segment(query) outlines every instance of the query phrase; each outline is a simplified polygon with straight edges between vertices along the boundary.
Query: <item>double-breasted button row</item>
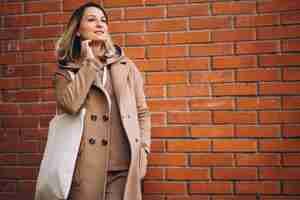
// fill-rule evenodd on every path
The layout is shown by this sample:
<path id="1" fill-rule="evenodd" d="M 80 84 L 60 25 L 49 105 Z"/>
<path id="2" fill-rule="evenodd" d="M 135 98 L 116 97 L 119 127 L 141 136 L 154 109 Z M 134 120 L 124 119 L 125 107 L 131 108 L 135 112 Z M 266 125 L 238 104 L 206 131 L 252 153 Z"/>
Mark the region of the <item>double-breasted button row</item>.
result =
<path id="1" fill-rule="evenodd" d="M 93 113 L 90 117 L 92 121 L 97 121 L 98 117 L 98 116 L 94 114 Z M 109 120 L 109 116 L 106 114 L 105 113 L 102 117 L 103 121 L 108 121 Z"/>
<path id="2" fill-rule="evenodd" d="M 106 139 L 102 139 L 101 142 L 102 145 L 105 146 L 108 144 L 108 140 Z M 96 143 L 96 139 L 94 138 L 90 138 L 89 141 L 90 144 L 92 145 Z"/>

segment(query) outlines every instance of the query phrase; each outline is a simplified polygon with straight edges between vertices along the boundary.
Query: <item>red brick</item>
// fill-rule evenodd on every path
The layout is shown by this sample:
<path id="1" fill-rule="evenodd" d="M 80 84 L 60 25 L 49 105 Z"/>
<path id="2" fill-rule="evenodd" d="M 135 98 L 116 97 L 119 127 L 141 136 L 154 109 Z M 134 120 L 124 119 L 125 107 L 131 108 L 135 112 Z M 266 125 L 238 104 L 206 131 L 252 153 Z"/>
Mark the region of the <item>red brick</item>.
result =
<path id="1" fill-rule="evenodd" d="M 257 65 L 256 57 L 254 56 L 228 56 L 224 57 L 214 57 L 212 61 L 213 68 L 216 69 L 222 69 L 239 68 L 243 68 L 256 67 Z"/>
<path id="2" fill-rule="evenodd" d="M 263 56 L 259 57 L 259 62 L 261 66 L 269 66 L 286 65 L 299 65 L 300 63 L 300 56 L 296 55 L 265 55 L 267 56 Z"/>
<path id="3" fill-rule="evenodd" d="M 177 5 L 173 6 L 169 6 L 167 12 L 167 16 L 170 17 L 178 17 L 189 16 L 187 17 L 194 16 L 208 16 L 209 14 L 209 9 L 208 4 L 192 4 L 190 5 L 185 5 L 179 6 Z"/>
<path id="4" fill-rule="evenodd" d="M 191 127 L 191 136 L 194 137 L 210 137 L 212 138 L 217 137 L 233 137 L 233 128 L 234 127 L 230 126 L 214 125 L 212 126 L 195 126 Z"/>
<path id="5" fill-rule="evenodd" d="M 142 6 L 144 5 L 144 1 L 142 0 L 129 0 L 131 1 L 125 0 L 112 1 L 110 0 L 104 0 L 103 3 L 104 3 L 104 7 L 108 8 L 113 7 L 123 7 L 138 6 Z"/>
<path id="6" fill-rule="evenodd" d="M 267 194 L 276 194 L 280 193 L 280 183 L 278 182 L 238 182 L 236 185 L 236 192 L 239 193 L 243 193 L 248 194 L 252 193 Z"/>
<path id="7" fill-rule="evenodd" d="M 286 111 L 279 111 L 275 112 L 269 111 L 262 111 L 259 116 L 261 124 L 262 123 L 300 123 L 300 112 Z"/>
<path id="8" fill-rule="evenodd" d="M 169 112 L 168 115 L 168 123 L 173 124 L 206 124 L 211 123 L 211 117 L 209 112 L 204 112 L 205 111 L 201 112 Z"/>
<path id="9" fill-rule="evenodd" d="M 0 79 L 0 89 L 6 89 L 4 90 L 13 89 L 17 89 L 21 88 L 22 84 L 21 79 L 17 78 L 13 79 L 9 78 L 11 79 Z"/>
<path id="10" fill-rule="evenodd" d="M 165 142 L 160 140 L 152 140 L 151 143 L 151 152 L 165 152 Z"/>
<path id="11" fill-rule="evenodd" d="M 278 25 L 279 23 L 280 16 L 278 15 L 261 15 L 259 16 L 237 16 L 235 17 L 236 27 L 254 27 L 265 26 L 274 25 Z"/>
<path id="12" fill-rule="evenodd" d="M 167 168 L 166 171 L 166 178 L 169 180 L 200 180 L 209 179 L 209 169 L 204 169 L 206 168 L 201 169 L 197 168 Z"/>
<path id="13" fill-rule="evenodd" d="M 244 167 L 236 168 L 232 167 L 224 168 L 218 167 L 213 169 L 213 178 L 217 180 L 256 180 L 258 175 L 255 168 L 250 168 Z"/>
<path id="14" fill-rule="evenodd" d="M 212 6 L 212 12 L 217 15 L 220 14 L 251 14 L 256 12 L 256 6 L 255 2 L 224 2 L 219 3 L 213 3 Z"/>
<path id="15" fill-rule="evenodd" d="M 283 162 L 283 166 L 300 166 L 300 153 L 284 153 L 282 157 L 284 158 L 282 158 Z"/>
<path id="16" fill-rule="evenodd" d="M 124 18 L 123 14 L 124 16 L 123 11 L 125 9 L 119 8 L 115 8 L 113 9 L 106 9 L 107 15 L 108 15 L 108 19 L 109 23 L 112 21 L 124 20 L 122 19 Z"/>
<path id="17" fill-rule="evenodd" d="M 281 82 L 279 83 L 261 83 L 259 86 L 259 90 L 261 95 L 283 95 L 287 94 L 287 95 L 291 94 L 298 95 L 300 91 L 300 84 L 296 82 L 295 83 L 291 82 L 292 83 L 285 82 Z"/>
<path id="18" fill-rule="evenodd" d="M 129 21 L 123 21 L 121 22 L 111 22 L 109 25 L 110 34 L 111 33 L 132 33 L 136 32 L 140 33 L 145 31 L 145 27 L 144 22 L 140 21 L 133 21 L 135 22 Z"/>
<path id="19" fill-rule="evenodd" d="M 164 84 L 181 83 L 186 83 L 187 81 L 187 73 L 183 72 L 149 72 L 147 75 L 146 79 L 146 83 L 149 84 Z"/>
<path id="20" fill-rule="evenodd" d="M 148 5 L 161 5 L 168 4 L 166 5 L 173 4 L 181 4 L 186 3 L 186 0 L 145 0 L 145 4 Z"/>
<path id="21" fill-rule="evenodd" d="M 190 102 L 190 108 L 193 110 L 215 110 L 234 109 L 234 103 L 233 99 L 229 99 L 215 98 L 212 99 L 210 98 L 206 99 L 191 99 Z"/>
<path id="22" fill-rule="evenodd" d="M 166 115 L 163 113 L 152 113 L 151 116 L 151 122 L 152 126 L 158 125 L 162 125 L 165 124 L 166 120 Z"/>
<path id="23" fill-rule="evenodd" d="M 40 165 L 42 159 L 42 155 L 40 154 L 35 154 L 29 153 L 31 154 L 22 154 L 18 155 L 17 161 L 17 165 Z"/>
<path id="24" fill-rule="evenodd" d="M 300 149 L 300 140 L 285 139 L 281 140 L 275 139 L 270 139 L 268 140 L 261 140 L 259 146 L 260 151 L 263 152 L 298 152 Z"/>
<path id="25" fill-rule="evenodd" d="M 55 114 L 56 110 L 56 104 L 54 103 L 47 103 L 43 104 L 20 104 L 20 111 L 22 115 L 29 115 L 46 114 Z"/>
<path id="26" fill-rule="evenodd" d="M 187 195 L 189 196 L 185 195 L 184 196 L 182 195 L 183 196 L 175 195 L 177 196 L 173 195 L 170 195 L 169 197 L 168 195 L 166 200 L 208 200 L 210 199 L 208 195 Z"/>
<path id="27" fill-rule="evenodd" d="M 188 85 L 190 86 L 184 85 L 169 86 L 168 89 L 167 95 L 170 97 L 187 97 L 198 96 L 196 97 L 203 96 L 208 96 L 209 94 L 209 89 L 207 84 L 195 85 L 196 84 L 192 85 Z"/>
<path id="28" fill-rule="evenodd" d="M 298 69 L 290 68 L 286 68 L 288 69 L 284 69 L 283 74 L 283 80 L 292 81 L 300 80 L 300 70 Z"/>
<path id="29" fill-rule="evenodd" d="M 12 28 L 8 29 L 5 29 L 0 31 L 0 39 L 3 40 L 10 40 L 8 39 L 13 40 L 22 39 L 23 31 L 23 29 L 19 28 Z"/>
<path id="30" fill-rule="evenodd" d="M 271 126 L 261 125 L 257 126 L 253 125 L 255 126 L 237 126 L 236 129 L 236 136 L 239 137 L 257 137 L 261 138 L 274 137 L 279 137 L 281 132 L 280 126 L 276 126 L 276 125 Z"/>
<path id="31" fill-rule="evenodd" d="M 213 141 L 213 151 L 216 152 L 256 152 L 257 148 L 257 142 L 252 140 L 247 140 L 233 139 L 221 140 L 222 139 Z"/>
<path id="32" fill-rule="evenodd" d="M 166 20 L 150 20 L 147 25 L 147 29 L 145 29 L 149 32 L 154 32 L 171 31 L 180 31 L 186 30 L 187 26 L 187 22 L 186 19 L 168 19 Z"/>
<path id="33" fill-rule="evenodd" d="M 271 41 L 272 42 L 241 42 L 237 43 L 236 49 L 236 53 L 239 54 L 260 54 L 278 52 L 279 50 L 279 44 L 280 43 Z"/>
<path id="34" fill-rule="evenodd" d="M 206 152 L 210 151 L 211 147 L 211 142 L 208 140 L 177 140 L 175 141 L 167 141 L 167 151 L 170 152 Z"/>
<path id="35" fill-rule="evenodd" d="M 50 40 L 43 40 L 44 51 L 45 50 L 55 50 L 56 41 L 54 40 L 48 39 Z"/>
<path id="36" fill-rule="evenodd" d="M 16 117 L 7 117 L 4 119 L 3 120 L 3 127 L 6 128 L 12 128 L 16 127 L 21 128 L 34 128 L 38 127 L 39 123 L 39 118 L 37 117 L 32 117 L 18 116 Z"/>
<path id="37" fill-rule="evenodd" d="M 6 141 L 2 141 L 0 144 L 0 148 L 1 152 L 14 153 L 34 153 L 38 152 L 38 143 L 36 142 L 24 142 Z M 18 162 L 18 159 L 17 160 Z"/>
<path id="38" fill-rule="evenodd" d="M 263 168 L 259 168 L 259 171 L 260 179 L 273 180 L 299 180 L 300 178 L 300 172 L 298 168 L 279 168 L 269 167 L 265 167 Z"/>
<path id="39" fill-rule="evenodd" d="M 20 113 L 20 110 L 18 105 L 16 104 L 10 104 L 4 103 L 0 103 L 0 113 L 4 115 L 16 115 Z"/>
<path id="40" fill-rule="evenodd" d="M 190 55 L 193 56 L 210 56 L 227 55 L 232 55 L 234 50 L 232 44 L 210 44 L 208 45 L 203 45 L 191 46 L 190 49 Z"/>
<path id="41" fill-rule="evenodd" d="M 158 180 L 162 180 L 164 176 L 164 169 L 162 168 L 158 168 L 156 167 L 154 168 L 151 167 L 147 169 L 147 171 L 145 179 L 149 180 L 154 179 Z"/>
<path id="42" fill-rule="evenodd" d="M 300 194 L 300 183 L 299 181 L 297 182 L 284 182 L 283 185 L 283 193 L 288 194 Z"/>
<path id="43" fill-rule="evenodd" d="M 148 182 L 144 182 L 144 193 L 154 193 L 171 194 L 178 194 L 185 193 L 186 191 L 186 184 L 184 183 L 165 182 L 154 182 L 146 181 Z"/>
<path id="44" fill-rule="evenodd" d="M 288 195 L 290 196 L 285 195 L 287 196 L 263 196 L 262 195 L 261 200 L 299 200 L 299 196 L 294 196 Z"/>
<path id="45" fill-rule="evenodd" d="M 55 53 L 52 51 L 36 51 L 32 52 L 24 53 L 24 58 L 23 62 L 26 64 L 44 63 L 51 62 L 55 62 L 56 60 Z"/>
<path id="46" fill-rule="evenodd" d="M 233 166 L 234 162 L 234 159 L 232 154 L 222 153 L 217 153 L 213 152 L 215 153 L 197 154 L 192 154 L 190 158 L 191 160 L 191 166 Z"/>
<path id="47" fill-rule="evenodd" d="M 235 30 L 213 31 L 212 34 L 212 41 L 217 42 L 222 42 L 237 41 L 250 40 L 254 40 L 256 39 L 255 36 L 256 35 L 254 30 L 250 29 L 246 29 L 238 30 L 239 29 Z"/>
<path id="48" fill-rule="evenodd" d="M 87 2 L 84 0 L 63 0 L 63 11 L 73 11 L 85 3 Z M 92 1 L 97 3 L 96 0 L 94 0 Z"/>
<path id="49" fill-rule="evenodd" d="M 299 137 L 300 135 L 300 126 L 294 125 L 284 125 L 283 128 L 283 136 L 288 137 Z"/>
<path id="50" fill-rule="evenodd" d="M 187 162 L 187 156 L 184 154 L 180 154 L 170 153 L 172 154 L 164 153 L 151 153 L 149 159 L 149 165 L 152 166 L 186 166 Z"/>
<path id="51" fill-rule="evenodd" d="M 295 96 L 285 96 L 287 97 L 283 97 L 283 109 L 299 109 L 300 107 L 300 98 L 299 96 L 293 97 Z"/>
<path id="52" fill-rule="evenodd" d="M 219 195 L 213 196 L 211 200 L 257 200 L 257 196 L 255 195 L 256 196 L 252 195 L 254 196 L 248 195 L 239 195 L 235 194 L 235 195 L 228 196 L 224 195 Z"/>
<path id="53" fill-rule="evenodd" d="M 190 58 L 188 59 L 168 59 L 167 62 L 167 66 L 168 70 L 174 71 L 175 70 L 207 70 L 208 68 L 209 62 L 208 58 Z"/>
<path id="54" fill-rule="evenodd" d="M 288 11 L 300 9 L 300 6 L 298 2 L 297 1 L 289 0 L 270 0 L 272 1 L 258 2 L 258 12 L 273 12 Z"/>
<path id="55" fill-rule="evenodd" d="M 47 25 L 64 24 L 67 23 L 70 18 L 70 14 L 46 14 L 45 16 L 44 14 L 43 22 L 46 26 Z"/>
<path id="56" fill-rule="evenodd" d="M 62 27 L 56 26 L 58 27 L 52 26 L 50 27 L 38 27 L 25 29 L 24 33 L 24 37 L 27 39 L 36 38 L 42 38 L 55 37 L 59 36 L 62 32 Z"/>
<path id="57" fill-rule="evenodd" d="M 6 179 L 11 179 L 9 178 L 18 179 L 33 179 L 37 177 L 37 172 L 38 172 L 37 168 L 31 167 L 9 167 L 1 166 L 0 169 L 0 177 Z"/>
<path id="58" fill-rule="evenodd" d="M 170 99 L 168 100 L 149 100 L 147 103 L 150 110 L 151 111 L 170 111 L 183 110 L 187 110 L 187 101 L 185 100 Z"/>
<path id="59" fill-rule="evenodd" d="M 291 12 L 286 13 L 282 13 L 280 16 L 281 23 L 284 24 L 295 24 L 299 23 L 300 19 L 300 14 L 299 12 L 294 13 L 290 11 Z"/>
<path id="60" fill-rule="evenodd" d="M 145 86 L 145 93 L 147 97 L 161 97 L 165 96 L 164 87 L 162 86 Z"/>
<path id="61" fill-rule="evenodd" d="M 265 68 L 263 69 L 251 69 L 241 70 L 237 71 L 237 76 L 236 74 L 237 80 L 238 81 L 277 81 L 281 80 L 281 73 L 280 69 Z"/>
<path id="62" fill-rule="evenodd" d="M 179 44 L 196 43 L 205 43 L 209 42 L 209 32 L 176 32 L 174 33 L 169 33 L 169 43 L 172 44 Z"/>
<path id="63" fill-rule="evenodd" d="M 20 54 L 14 53 L 7 53 L 0 55 L 0 64 L 3 65 L 11 65 L 20 64 L 22 60 L 22 56 Z"/>
<path id="64" fill-rule="evenodd" d="M 233 82 L 234 80 L 234 73 L 231 71 L 223 71 L 219 70 L 217 71 L 209 71 L 193 72 L 191 75 L 191 82 L 194 83 L 199 83 L 219 82 Z"/>
<path id="65" fill-rule="evenodd" d="M 134 61 L 136 65 L 137 65 L 141 72 L 142 71 L 148 72 L 155 71 L 166 71 L 167 65 L 165 60 L 161 59 L 153 59 L 141 60 L 139 59 Z"/>
<path id="66" fill-rule="evenodd" d="M 282 163 L 280 163 L 281 159 L 279 154 L 265 154 L 258 153 L 254 154 L 237 154 L 236 156 L 237 166 L 278 166 Z"/>
<path id="67" fill-rule="evenodd" d="M 18 14 L 22 13 L 22 2 L 18 3 L 12 3 L 2 2 L 4 3 L 0 3 L 0 11 L 1 15 L 14 14 Z"/>
<path id="68" fill-rule="evenodd" d="M 234 124 L 255 124 L 256 122 L 257 115 L 256 112 L 237 111 L 214 111 L 214 123 L 221 124 L 233 123 Z"/>
<path id="69" fill-rule="evenodd" d="M 275 97 L 269 98 L 262 98 L 264 97 L 256 98 L 250 98 L 244 97 L 246 98 L 241 98 L 237 99 L 237 105 L 238 109 L 243 110 L 247 109 L 248 110 L 257 110 L 274 109 L 280 109 L 281 105 L 281 103 L 280 99 Z"/>
<path id="70" fill-rule="evenodd" d="M 126 38 L 126 45 L 142 46 L 147 45 L 153 45 L 166 44 L 167 40 L 167 35 L 163 33 L 155 33 L 151 34 L 141 34 L 127 35 Z"/>
<path id="71" fill-rule="evenodd" d="M 130 8 L 126 9 L 125 14 L 125 18 L 128 19 L 143 19 L 152 18 L 150 19 L 156 18 L 160 18 L 165 16 L 165 8 L 161 7 L 150 7 L 146 8 Z"/>
<path id="72" fill-rule="evenodd" d="M 53 1 L 45 0 L 47 1 L 37 2 L 26 2 L 25 1 L 24 8 L 25 13 L 39 13 L 50 12 L 54 12 L 61 11 L 61 2 L 59 1 Z"/>
<path id="73" fill-rule="evenodd" d="M 167 126 L 169 127 L 152 127 L 151 130 L 151 137 L 156 138 L 169 138 L 186 137 L 190 136 L 188 134 L 189 132 L 187 128 L 185 127 L 173 127 Z"/>
<path id="74" fill-rule="evenodd" d="M 15 193 L 16 191 L 16 182 L 12 180 L 1 180 L 0 183 L 0 187 L 2 192 L 5 193 L 3 192 L 8 193 Z"/>
<path id="75" fill-rule="evenodd" d="M 38 15 L 28 15 L 24 16 L 6 16 L 5 19 L 4 24 L 5 22 L 5 26 L 10 27 L 14 27 L 31 26 L 35 26 L 40 25 L 41 21 L 41 17 Z"/>
<path id="76" fill-rule="evenodd" d="M 234 96 L 239 95 L 237 96 L 248 95 L 256 95 L 257 93 L 256 84 L 254 83 L 217 83 L 213 85 L 213 95 L 216 96 Z"/>
<path id="77" fill-rule="evenodd" d="M 223 29 L 230 28 L 231 26 L 231 18 L 227 16 L 223 17 L 224 16 L 218 17 L 217 17 L 213 16 L 215 17 L 210 17 L 192 18 L 190 20 L 190 27 L 192 30 L 197 29 Z"/>
<path id="78" fill-rule="evenodd" d="M 195 194 L 193 193 L 206 194 L 228 194 L 232 193 L 233 189 L 233 184 L 228 182 L 213 181 L 213 182 L 192 183 L 190 185 L 190 193 Z"/>
<path id="79" fill-rule="evenodd" d="M 134 59 L 144 59 L 146 54 L 145 48 L 143 47 L 128 47 L 124 48 L 125 55 L 126 55 L 131 58 Z"/>
<path id="80" fill-rule="evenodd" d="M 272 39 L 291 38 L 296 38 L 300 36 L 300 26 L 283 26 L 279 27 L 274 27 L 258 28 L 257 31 L 257 39 L 261 40 L 264 39 Z"/>
<path id="81" fill-rule="evenodd" d="M 283 40 L 282 49 L 282 51 L 287 52 L 300 51 L 300 40 Z"/>
<path id="82" fill-rule="evenodd" d="M 15 93 L 12 97 L 14 100 L 14 101 L 21 102 L 35 102 L 39 100 L 41 95 L 40 92 L 41 91 L 35 90 L 25 90 L 23 91 L 19 91 Z"/>
<path id="83" fill-rule="evenodd" d="M 17 157 L 17 155 L 15 154 L 10 154 L 12 153 L 4 154 L 3 151 L 0 155 L 0 165 L 16 165 Z M 10 186 L 12 185 L 8 184 L 7 186 L 0 181 L 0 185 L 1 189 L 3 189 L 0 191 L 6 192 L 4 191 L 8 192 L 12 192 L 14 191 L 9 188 L 11 188 Z M 6 188 L 4 189 L 1 188 Z"/>
<path id="84" fill-rule="evenodd" d="M 38 50 L 42 50 L 42 41 L 34 40 L 36 41 L 30 40 L 23 40 L 21 41 L 9 40 L 7 41 L 3 41 L 2 45 L 3 51 L 7 52 L 14 51 L 29 51 Z"/>
<path id="85" fill-rule="evenodd" d="M 150 58 L 166 58 L 179 57 L 183 57 L 187 55 L 187 48 L 182 46 L 167 46 L 169 47 L 161 46 L 159 47 L 157 46 L 153 47 L 148 47 L 147 50 L 147 57 Z"/>

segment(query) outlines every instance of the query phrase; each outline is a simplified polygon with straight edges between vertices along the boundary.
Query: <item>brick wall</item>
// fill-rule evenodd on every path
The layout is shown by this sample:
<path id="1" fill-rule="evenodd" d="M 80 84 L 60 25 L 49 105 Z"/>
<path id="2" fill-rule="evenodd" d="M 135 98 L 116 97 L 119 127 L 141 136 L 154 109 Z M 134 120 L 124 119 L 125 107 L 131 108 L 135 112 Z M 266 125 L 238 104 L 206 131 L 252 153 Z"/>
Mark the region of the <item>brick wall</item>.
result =
<path id="1" fill-rule="evenodd" d="M 144 200 L 300 200 L 300 53 L 300 0 L 156 0 L 103 0 L 111 19 L 110 26 L 115 42 L 124 47 L 127 55 L 132 58 L 143 72 L 146 84 L 145 88 L 152 115 L 152 149 L 147 176 L 144 182 Z M 55 112 L 55 104 L 51 82 L 52 76 L 56 66 L 53 50 L 55 41 L 61 32 L 72 10 L 87 1 L 81 0 L 2 0 L 0 4 L 0 38 L 1 42 L 0 71 L 0 200 L 17 200 L 32 199 L 38 169 L 47 134 L 48 123 Z"/>

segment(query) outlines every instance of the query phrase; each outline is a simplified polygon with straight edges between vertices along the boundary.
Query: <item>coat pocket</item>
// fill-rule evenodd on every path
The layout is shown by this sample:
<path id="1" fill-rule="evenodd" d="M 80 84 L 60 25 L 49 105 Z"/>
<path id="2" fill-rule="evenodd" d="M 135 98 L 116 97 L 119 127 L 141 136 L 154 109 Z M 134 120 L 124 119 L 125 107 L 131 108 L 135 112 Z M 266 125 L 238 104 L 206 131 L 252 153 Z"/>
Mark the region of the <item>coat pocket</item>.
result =
<path id="1" fill-rule="evenodd" d="M 147 154 L 144 148 L 141 147 L 140 149 L 139 156 L 139 166 L 140 176 L 142 180 L 145 176 L 147 171 L 147 167 L 148 161 Z"/>

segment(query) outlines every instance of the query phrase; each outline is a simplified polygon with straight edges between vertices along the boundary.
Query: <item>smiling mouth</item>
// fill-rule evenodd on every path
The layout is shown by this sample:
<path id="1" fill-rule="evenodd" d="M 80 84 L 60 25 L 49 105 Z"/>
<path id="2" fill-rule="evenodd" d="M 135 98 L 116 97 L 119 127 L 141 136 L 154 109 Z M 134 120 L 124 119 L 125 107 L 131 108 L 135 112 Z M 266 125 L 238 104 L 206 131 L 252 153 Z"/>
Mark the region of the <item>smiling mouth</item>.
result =
<path id="1" fill-rule="evenodd" d="M 103 34 L 105 32 L 101 31 L 97 31 L 94 33 L 99 34 Z"/>

